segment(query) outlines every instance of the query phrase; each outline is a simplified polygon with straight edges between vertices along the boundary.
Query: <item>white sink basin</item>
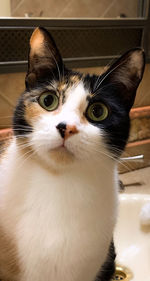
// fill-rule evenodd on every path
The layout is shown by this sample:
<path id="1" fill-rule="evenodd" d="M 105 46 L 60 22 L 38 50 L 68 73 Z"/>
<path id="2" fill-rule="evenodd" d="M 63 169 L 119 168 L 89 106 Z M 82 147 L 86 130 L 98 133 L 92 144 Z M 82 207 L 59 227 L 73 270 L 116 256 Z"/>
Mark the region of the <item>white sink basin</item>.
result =
<path id="1" fill-rule="evenodd" d="M 133 276 L 128 280 L 139 281 L 150 281 L 150 226 L 142 227 L 140 221 L 140 216 L 141 208 L 146 204 L 144 203 L 150 202 L 150 194 L 121 194 L 120 197 L 119 216 L 115 231 L 114 240 L 116 249 L 117 257 L 117 264 L 128 268 L 132 272 Z"/>

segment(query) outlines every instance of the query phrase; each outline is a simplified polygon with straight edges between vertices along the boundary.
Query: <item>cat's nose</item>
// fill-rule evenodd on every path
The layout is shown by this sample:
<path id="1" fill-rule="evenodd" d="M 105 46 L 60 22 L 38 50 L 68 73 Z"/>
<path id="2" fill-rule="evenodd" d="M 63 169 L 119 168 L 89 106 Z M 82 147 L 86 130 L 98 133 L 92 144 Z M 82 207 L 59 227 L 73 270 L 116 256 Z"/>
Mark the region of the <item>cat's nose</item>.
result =
<path id="1" fill-rule="evenodd" d="M 78 131 L 75 125 L 68 125 L 64 122 L 60 122 L 62 123 L 59 123 L 56 127 L 58 130 L 62 138 L 66 139 L 73 135 L 78 133 Z"/>
<path id="2" fill-rule="evenodd" d="M 66 137 L 65 136 L 66 129 L 67 127 L 66 123 L 62 122 L 60 123 L 55 127 L 58 129 L 58 130 L 62 138 Z"/>

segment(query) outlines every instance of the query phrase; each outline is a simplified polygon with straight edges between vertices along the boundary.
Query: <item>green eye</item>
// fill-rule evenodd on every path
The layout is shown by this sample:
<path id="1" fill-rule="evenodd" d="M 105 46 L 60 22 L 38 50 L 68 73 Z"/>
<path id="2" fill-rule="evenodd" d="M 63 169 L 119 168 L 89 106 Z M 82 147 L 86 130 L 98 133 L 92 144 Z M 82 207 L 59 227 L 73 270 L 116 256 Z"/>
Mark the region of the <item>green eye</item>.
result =
<path id="1" fill-rule="evenodd" d="M 103 103 L 97 102 L 92 104 L 88 107 L 87 112 L 87 116 L 91 121 L 98 122 L 102 121 L 107 118 L 108 114 L 108 109 Z"/>
<path id="2" fill-rule="evenodd" d="M 42 107 L 48 111 L 52 111 L 56 109 L 58 107 L 59 101 L 59 100 L 56 94 L 54 93 L 48 92 L 46 92 L 42 94 L 39 98 L 39 103 L 41 106 Z"/>

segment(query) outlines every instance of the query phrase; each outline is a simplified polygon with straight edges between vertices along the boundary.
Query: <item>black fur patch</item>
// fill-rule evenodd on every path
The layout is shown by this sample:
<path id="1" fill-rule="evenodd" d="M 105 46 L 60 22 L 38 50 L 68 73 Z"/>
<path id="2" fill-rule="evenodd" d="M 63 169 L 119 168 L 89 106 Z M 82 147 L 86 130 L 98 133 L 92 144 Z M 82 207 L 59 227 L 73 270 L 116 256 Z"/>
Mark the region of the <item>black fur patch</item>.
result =
<path id="1" fill-rule="evenodd" d="M 103 130 L 106 134 L 105 135 L 105 141 L 107 145 L 109 150 L 111 151 L 114 156 L 118 157 L 121 153 L 125 146 L 126 142 L 128 138 L 130 125 L 129 117 L 129 113 L 127 109 L 125 108 L 124 103 L 120 96 L 120 86 L 119 89 L 116 83 L 116 85 L 112 85 L 111 83 L 106 84 L 101 87 L 96 91 L 96 94 L 91 95 L 90 99 L 88 96 L 89 105 L 90 104 L 94 102 L 100 102 L 104 104 L 108 107 L 109 111 L 108 117 L 104 120 L 98 123 L 97 122 L 93 122 L 92 124 Z M 83 80 L 86 88 L 88 88 L 89 92 L 93 93 L 94 91 L 94 85 L 98 78 L 98 76 L 92 76 L 87 75 Z"/>
<path id="2" fill-rule="evenodd" d="M 25 118 L 25 108 L 24 101 L 25 93 L 23 93 L 19 100 L 14 112 L 13 119 L 13 127 L 14 135 L 19 136 L 23 136 L 21 137 L 28 135 L 31 131 L 32 133 L 32 128 L 27 122 Z"/>
<path id="3" fill-rule="evenodd" d="M 115 261 L 116 255 L 113 240 L 110 245 L 109 252 L 107 258 L 100 271 L 95 281 L 110 281 L 115 272 Z"/>

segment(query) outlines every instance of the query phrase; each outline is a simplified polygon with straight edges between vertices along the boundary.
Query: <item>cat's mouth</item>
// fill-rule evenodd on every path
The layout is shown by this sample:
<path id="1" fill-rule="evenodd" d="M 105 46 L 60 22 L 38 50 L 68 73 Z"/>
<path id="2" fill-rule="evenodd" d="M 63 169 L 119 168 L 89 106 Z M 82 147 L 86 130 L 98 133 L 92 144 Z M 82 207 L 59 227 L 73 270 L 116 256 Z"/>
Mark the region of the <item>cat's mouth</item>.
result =
<path id="1" fill-rule="evenodd" d="M 63 153 L 69 153 L 67 152 L 71 153 L 70 152 L 64 144 L 59 146 L 58 146 L 55 148 L 51 149 L 51 151 L 53 151 L 57 153 L 57 152 L 60 153 L 58 152 Z"/>

